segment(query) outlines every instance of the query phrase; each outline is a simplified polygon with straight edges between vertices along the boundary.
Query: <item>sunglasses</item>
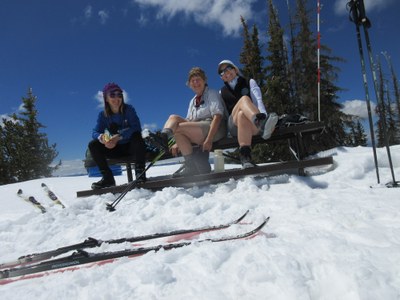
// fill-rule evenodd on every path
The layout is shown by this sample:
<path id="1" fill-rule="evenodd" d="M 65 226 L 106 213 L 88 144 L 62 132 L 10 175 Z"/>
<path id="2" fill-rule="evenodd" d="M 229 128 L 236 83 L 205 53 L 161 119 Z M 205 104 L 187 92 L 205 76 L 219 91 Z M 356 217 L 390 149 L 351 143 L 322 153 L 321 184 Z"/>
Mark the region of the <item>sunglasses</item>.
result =
<path id="1" fill-rule="evenodd" d="M 234 68 L 232 66 L 229 66 L 225 67 L 221 72 L 220 70 L 219 74 L 221 77 L 228 71 L 232 70 Z"/>
<path id="2" fill-rule="evenodd" d="M 123 93 L 119 93 L 111 92 L 113 93 L 109 93 L 109 97 L 112 98 L 117 98 L 115 97 L 122 98 L 123 98 Z"/>

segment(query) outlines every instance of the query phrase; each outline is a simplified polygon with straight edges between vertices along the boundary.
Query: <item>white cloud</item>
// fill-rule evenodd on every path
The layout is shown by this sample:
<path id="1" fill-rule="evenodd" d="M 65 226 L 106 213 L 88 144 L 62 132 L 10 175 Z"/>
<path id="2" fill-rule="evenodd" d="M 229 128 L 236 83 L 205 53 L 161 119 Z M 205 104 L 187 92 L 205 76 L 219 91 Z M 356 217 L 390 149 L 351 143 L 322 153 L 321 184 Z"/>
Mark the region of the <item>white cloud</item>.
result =
<path id="1" fill-rule="evenodd" d="M 359 117 L 363 119 L 367 119 L 368 117 L 367 103 L 363 100 L 348 100 L 343 103 L 344 108 L 343 106 L 342 112 L 343 112 L 350 115 L 354 115 Z M 376 107 L 375 103 L 371 102 L 370 101 L 371 109 L 371 113 L 373 117 L 375 114 L 375 107 Z"/>
<path id="2" fill-rule="evenodd" d="M 105 10 L 101 10 L 98 13 L 99 18 L 100 16 L 100 22 L 101 24 L 105 24 L 109 18 L 109 12 Z"/>
<path id="3" fill-rule="evenodd" d="M 156 16 L 157 19 L 165 19 L 169 20 L 175 17 L 176 15 L 181 14 L 187 18 L 192 19 L 197 23 L 201 25 L 210 27 L 216 24 L 222 27 L 223 33 L 226 35 L 238 35 L 242 28 L 240 20 L 240 16 L 243 16 L 246 20 L 251 18 L 252 14 L 253 14 L 251 6 L 256 0 L 171 0 L 167 1 L 163 0 L 132 0 L 132 3 L 136 3 L 142 8 L 153 8 L 157 9 Z"/>
<path id="4" fill-rule="evenodd" d="M 142 127 L 143 127 L 143 131 L 147 130 L 153 132 L 157 130 L 158 129 L 158 125 L 156 123 L 152 123 L 148 124 L 149 123 L 144 123 Z"/>
<path id="5" fill-rule="evenodd" d="M 84 9 L 84 15 L 85 19 L 90 19 L 92 15 L 92 7 L 93 6 L 89 5 Z"/>
<path id="6" fill-rule="evenodd" d="M 396 1 L 399 1 L 397 0 L 364 0 L 364 4 L 366 12 L 367 18 L 368 16 L 368 12 L 374 11 L 377 10 L 377 11 L 382 10 L 386 8 Z M 347 5 L 348 2 L 349 4 L 349 0 L 336 0 L 334 4 L 334 10 L 337 15 L 343 15 L 348 14 Z"/>
<path id="7" fill-rule="evenodd" d="M 146 26 L 148 22 L 148 18 L 143 14 L 140 14 L 140 18 L 137 20 L 140 26 L 142 27 Z"/>
<path id="8" fill-rule="evenodd" d="M 1 114 L 3 115 L 0 115 L 0 127 L 3 127 L 4 126 L 4 122 L 8 121 L 12 121 L 14 123 L 20 122 L 19 121 L 14 119 L 10 116 L 5 114 Z"/>

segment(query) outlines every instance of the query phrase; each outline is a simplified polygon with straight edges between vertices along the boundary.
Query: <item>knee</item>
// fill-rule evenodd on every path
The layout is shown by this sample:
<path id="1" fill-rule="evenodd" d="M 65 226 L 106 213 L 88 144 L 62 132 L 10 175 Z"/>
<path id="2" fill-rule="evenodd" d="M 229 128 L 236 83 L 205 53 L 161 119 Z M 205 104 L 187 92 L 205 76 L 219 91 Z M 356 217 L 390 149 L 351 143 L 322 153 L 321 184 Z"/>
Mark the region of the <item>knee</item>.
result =
<path id="1" fill-rule="evenodd" d="M 172 114 L 174 115 L 170 115 L 168 119 L 168 122 L 179 123 L 182 118 L 178 115 Z"/>
<path id="2" fill-rule="evenodd" d="M 245 105 L 249 103 L 252 103 L 252 101 L 250 97 L 246 95 L 245 95 L 241 97 L 238 102 L 239 103 L 242 105 Z"/>

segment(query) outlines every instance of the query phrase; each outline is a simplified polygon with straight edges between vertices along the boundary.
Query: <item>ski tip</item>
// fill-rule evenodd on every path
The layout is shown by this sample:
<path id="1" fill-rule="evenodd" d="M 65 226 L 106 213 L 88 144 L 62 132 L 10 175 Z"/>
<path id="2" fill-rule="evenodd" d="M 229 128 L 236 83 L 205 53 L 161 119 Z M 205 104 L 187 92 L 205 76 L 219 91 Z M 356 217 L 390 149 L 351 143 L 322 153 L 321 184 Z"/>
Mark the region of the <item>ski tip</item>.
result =
<path id="1" fill-rule="evenodd" d="M 269 221 L 270 219 L 269 215 L 268 217 L 264 219 L 264 220 L 257 228 L 257 230 L 261 230 Z"/>
<path id="2" fill-rule="evenodd" d="M 250 211 L 251 210 L 247 210 L 241 217 L 237 219 L 234 223 L 239 223 L 240 222 L 247 216 Z"/>
<path id="3" fill-rule="evenodd" d="M 41 183 L 41 186 L 44 187 L 47 185 L 45 183 Z"/>
<path id="4" fill-rule="evenodd" d="M 18 196 L 19 195 L 23 193 L 22 189 L 19 189 L 17 192 Z"/>

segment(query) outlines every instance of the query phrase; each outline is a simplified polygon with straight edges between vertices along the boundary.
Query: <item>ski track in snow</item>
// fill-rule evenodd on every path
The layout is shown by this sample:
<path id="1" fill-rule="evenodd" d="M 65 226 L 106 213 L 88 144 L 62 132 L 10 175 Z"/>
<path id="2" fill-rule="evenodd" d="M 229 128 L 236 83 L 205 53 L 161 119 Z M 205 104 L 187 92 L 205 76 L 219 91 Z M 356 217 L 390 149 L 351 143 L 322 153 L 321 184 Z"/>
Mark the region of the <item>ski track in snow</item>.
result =
<path id="1" fill-rule="evenodd" d="M 111 214 L 104 206 L 116 198 L 111 194 L 76 199 L 76 191 L 87 189 L 96 178 L 89 178 L 85 175 L 66 176 L 75 170 L 76 174 L 83 174 L 82 165 L 70 162 L 60 177 L 47 178 L 0 186 L 0 264 L 27 254 L 49 250 L 84 241 L 88 236 L 105 240 L 208 225 L 215 225 L 233 220 L 250 208 L 250 214 L 243 220 L 254 225 L 233 226 L 225 231 L 203 233 L 200 237 L 222 236 L 226 233 L 237 233 L 257 224 L 266 216 L 272 217 L 262 234 L 252 239 L 217 243 L 199 243 L 168 251 L 152 252 L 137 258 L 121 258 L 113 263 L 21 281 L 0 286 L 1 299 L 243 299 L 390 299 L 400 299 L 400 188 L 385 188 L 383 184 L 392 180 L 385 149 L 378 149 L 379 172 L 382 184 L 378 186 L 371 147 L 339 148 L 318 154 L 319 156 L 334 155 L 334 167 L 311 171 L 314 175 L 310 177 L 286 175 L 258 179 L 250 178 L 210 186 L 187 189 L 169 187 L 157 192 L 142 190 L 130 191 Z M 47 213 L 43 214 L 36 208 L 20 199 L 16 194 L 19 187 L 27 194 L 32 195 L 46 207 Z M 400 146 L 392 146 L 391 151 L 396 178 L 400 181 Z M 51 201 L 40 185 L 44 181 L 65 205 L 65 209 Z M 151 167 L 149 176 L 172 173 L 178 165 Z M 94 252 L 120 249 L 118 245 L 105 245 L 88 250 Z M 126 173 L 116 178 L 118 185 L 126 182 Z"/>

